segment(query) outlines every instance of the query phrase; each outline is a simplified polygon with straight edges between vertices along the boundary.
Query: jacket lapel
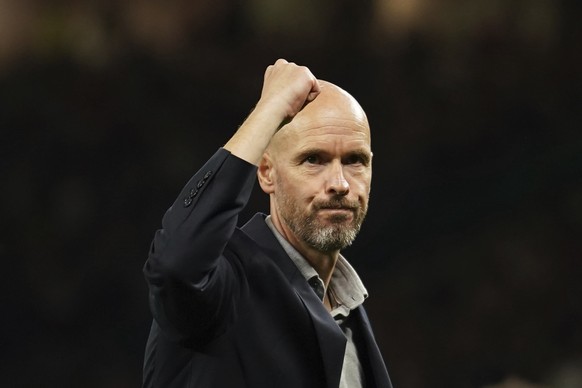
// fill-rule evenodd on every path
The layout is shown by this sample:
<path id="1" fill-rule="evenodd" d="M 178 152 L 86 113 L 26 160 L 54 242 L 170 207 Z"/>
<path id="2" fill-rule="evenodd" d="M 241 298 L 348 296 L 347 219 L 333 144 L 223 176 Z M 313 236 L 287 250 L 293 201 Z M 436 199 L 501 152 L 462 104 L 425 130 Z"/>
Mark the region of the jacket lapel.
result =
<path id="1" fill-rule="evenodd" d="M 298 270 L 292 281 L 292 285 L 296 293 L 300 298 L 311 317 L 321 351 L 325 370 L 326 380 L 329 387 L 337 387 L 339 386 L 346 344 L 346 339 L 343 333 L 331 316 L 315 293 L 307 283 Z"/>
<path id="2" fill-rule="evenodd" d="M 365 352 L 365 357 L 367 357 L 369 364 L 367 378 L 373 378 L 374 384 L 368 384 L 372 387 L 383 388 L 392 388 L 391 382 L 384 362 L 382 356 L 378 347 L 371 328 L 369 320 L 363 306 L 360 306 L 352 312 L 357 320 L 359 328 L 359 337 L 361 345 L 360 351 Z"/>
<path id="3" fill-rule="evenodd" d="M 346 338 L 321 301 L 308 284 L 264 221 L 265 215 L 258 213 L 241 229 L 259 245 L 278 266 L 285 275 L 311 317 L 318 340 L 324 366 L 326 379 L 329 387 L 338 387 L 340 380 L 346 344 Z"/>

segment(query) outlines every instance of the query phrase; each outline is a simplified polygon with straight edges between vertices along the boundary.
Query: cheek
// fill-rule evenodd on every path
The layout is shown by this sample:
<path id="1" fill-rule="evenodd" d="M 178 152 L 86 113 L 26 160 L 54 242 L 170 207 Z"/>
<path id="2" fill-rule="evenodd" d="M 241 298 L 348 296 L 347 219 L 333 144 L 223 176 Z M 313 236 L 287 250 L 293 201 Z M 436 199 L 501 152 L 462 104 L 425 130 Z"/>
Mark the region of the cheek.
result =
<path id="1" fill-rule="evenodd" d="M 364 175 L 360 175 L 353 177 L 350 183 L 350 186 L 353 191 L 355 191 L 358 196 L 368 196 L 370 192 L 371 186 L 371 177 L 368 173 Z"/>
<path id="2" fill-rule="evenodd" d="M 280 176 L 277 180 L 277 186 L 276 190 L 282 195 L 286 197 L 295 201 L 302 196 L 302 189 L 304 180 L 295 178 L 296 177 L 285 175 L 287 176 Z"/>

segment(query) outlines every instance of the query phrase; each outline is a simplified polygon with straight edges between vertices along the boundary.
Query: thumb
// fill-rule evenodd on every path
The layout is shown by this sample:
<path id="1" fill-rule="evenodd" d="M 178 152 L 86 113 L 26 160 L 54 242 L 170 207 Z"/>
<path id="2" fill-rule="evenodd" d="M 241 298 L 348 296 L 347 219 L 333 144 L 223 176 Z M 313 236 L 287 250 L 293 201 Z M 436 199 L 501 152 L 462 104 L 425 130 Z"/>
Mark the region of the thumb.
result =
<path id="1" fill-rule="evenodd" d="M 311 102 L 312 101 L 318 96 L 321 91 L 320 85 L 318 80 L 316 79 L 315 79 L 311 90 L 308 94 L 306 100 L 307 102 Z"/>

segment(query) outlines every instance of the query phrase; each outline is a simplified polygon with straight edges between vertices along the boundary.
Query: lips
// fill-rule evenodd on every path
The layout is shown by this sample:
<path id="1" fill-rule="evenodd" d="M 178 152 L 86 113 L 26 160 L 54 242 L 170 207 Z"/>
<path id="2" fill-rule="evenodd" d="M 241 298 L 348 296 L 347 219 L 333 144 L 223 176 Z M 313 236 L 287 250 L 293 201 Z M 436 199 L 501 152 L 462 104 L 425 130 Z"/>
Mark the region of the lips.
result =
<path id="1" fill-rule="evenodd" d="M 354 212 L 358 209 L 357 208 L 345 206 L 337 207 L 330 207 L 324 206 L 326 207 L 317 207 L 316 210 L 321 211 L 347 211 Z"/>
<path id="2" fill-rule="evenodd" d="M 355 209 L 349 208 L 319 208 L 318 211 L 325 212 L 335 212 L 339 213 L 344 212 L 348 212 L 352 213 L 355 212 Z"/>
<path id="3" fill-rule="evenodd" d="M 350 207 L 324 207 L 317 209 L 317 212 L 327 218 L 337 221 L 344 221 L 354 218 L 357 210 Z"/>
<path id="4" fill-rule="evenodd" d="M 356 211 L 359 207 L 357 203 L 343 202 L 325 202 L 321 203 L 316 203 L 314 207 L 315 207 L 316 210 L 341 210 Z"/>
<path id="5" fill-rule="evenodd" d="M 348 201 L 335 201 L 325 201 L 314 204 L 315 212 L 320 214 L 326 218 L 336 222 L 341 221 L 346 221 L 351 218 L 356 217 L 359 207 L 357 203 L 352 203 Z"/>

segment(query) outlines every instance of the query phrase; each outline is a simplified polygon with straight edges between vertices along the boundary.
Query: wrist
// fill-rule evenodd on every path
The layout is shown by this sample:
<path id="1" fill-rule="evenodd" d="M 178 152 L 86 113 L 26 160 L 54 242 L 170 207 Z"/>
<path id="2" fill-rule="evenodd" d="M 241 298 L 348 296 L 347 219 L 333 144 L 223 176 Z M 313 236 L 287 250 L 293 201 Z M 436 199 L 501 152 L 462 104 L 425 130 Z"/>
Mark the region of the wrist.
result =
<path id="1" fill-rule="evenodd" d="M 230 140 L 225 144 L 224 148 L 236 156 L 254 165 L 258 165 L 263 154 L 273 136 L 278 130 L 283 120 L 278 117 L 273 108 L 258 104 L 255 108 L 249 115 Z"/>
<path id="2" fill-rule="evenodd" d="M 275 132 L 279 129 L 282 123 L 289 117 L 288 110 L 286 104 L 271 99 L 266 101 L 262 99 L 257 102 L 249 118 L 253 115 L 253 119 L 257 119 L 274 126 L 273 127 Z"/>

